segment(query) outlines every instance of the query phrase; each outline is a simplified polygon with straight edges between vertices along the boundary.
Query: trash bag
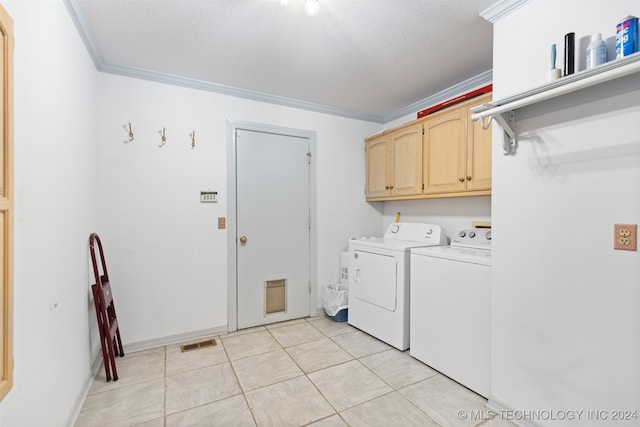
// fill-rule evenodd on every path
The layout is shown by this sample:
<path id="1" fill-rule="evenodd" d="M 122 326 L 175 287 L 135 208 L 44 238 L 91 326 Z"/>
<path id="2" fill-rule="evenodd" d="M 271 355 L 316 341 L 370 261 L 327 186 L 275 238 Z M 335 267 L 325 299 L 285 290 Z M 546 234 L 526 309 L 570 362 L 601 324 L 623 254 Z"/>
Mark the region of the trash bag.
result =
<path id="1" fill-rule="evenodd" d="M 325 312 L 331 317 L 336 316 L 340 311 L 348 308 L 348 289 L 347 285 L 333 283 L 329 283 L 324 287 L 323 302 Z"/>

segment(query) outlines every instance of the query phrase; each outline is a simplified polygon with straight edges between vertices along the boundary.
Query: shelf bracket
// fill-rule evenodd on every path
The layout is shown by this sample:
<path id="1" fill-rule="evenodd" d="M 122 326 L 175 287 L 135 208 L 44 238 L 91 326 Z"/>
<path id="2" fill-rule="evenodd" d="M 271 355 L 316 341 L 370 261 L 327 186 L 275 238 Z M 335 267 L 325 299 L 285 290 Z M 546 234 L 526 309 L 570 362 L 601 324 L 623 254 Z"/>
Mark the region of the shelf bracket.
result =
<path id="1" fill-rule="evenodd" d="M 505 99 L 496 101 L 471 108 L 471 121 L 480 121 L 483 129 L 487 130 L 493 118 L 501 125 L 508 137 L 503 143 L 504 155 L 515 155 L 517 150 L 517 144 L 515 120 L 515 111 L 519 109 L 607 82 L 627 76 L 640 76 L 640 53 L 637 52 L 626 57 L 617 59 L 587 70 L 582 71 L 542 85 Z M 485 120 L 488 116 L 489 120 Z"/>
<path id="2" fill-rule="evenodd" d="M 484 104 L 480 106 L 472 108 L 471 121 L 479 121 L 479 122 L 483 130 L 489 130 L 492 121 L 496 120 L 503 129 L 506 135 L 506 137 L 502 143 L 504 155 L 515 155 L 517 151 L 516 122 L 515 110 L 510 110 L 494 111 L 500 109 L 491 104 Z"/>
<path id="3" fill-rule="evenodd" d="M 503 129 L 507 135 L 507 139 L 503 143 L 503 151 L 505 155 L 514 155 L 517 150 L 517 140 L 515 130 L 515 126 L 516 122 L 515 117 L 515 111 L 508 111 L 503 113 L 497 113 L 493 116 Z"/>

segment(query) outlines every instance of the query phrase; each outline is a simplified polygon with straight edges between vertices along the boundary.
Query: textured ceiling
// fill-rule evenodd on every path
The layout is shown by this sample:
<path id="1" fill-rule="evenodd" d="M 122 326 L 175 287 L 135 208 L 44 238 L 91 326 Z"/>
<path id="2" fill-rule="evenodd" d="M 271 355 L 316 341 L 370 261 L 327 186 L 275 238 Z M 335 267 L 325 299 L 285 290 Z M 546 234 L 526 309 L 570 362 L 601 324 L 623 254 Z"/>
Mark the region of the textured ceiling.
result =
<path id="1" fill-rule="evenodd" d="M 328 112 L 379 121 L 393 119 L 410 106 L 461 83 L 489 77 L 492 64 L 492 25 L 478 15 L 496 0 L 319 0 L 320 11 L 316 17 L 305 16 L 303 0 L 292 0 L 285 6 L 275 0 L 66 0 L 70 11 L 90 47 L 99 69 L 127 74 L 197 82 L 210 89 L 283 103 L 295 100 L 307 106 L 325 107 Z"/>

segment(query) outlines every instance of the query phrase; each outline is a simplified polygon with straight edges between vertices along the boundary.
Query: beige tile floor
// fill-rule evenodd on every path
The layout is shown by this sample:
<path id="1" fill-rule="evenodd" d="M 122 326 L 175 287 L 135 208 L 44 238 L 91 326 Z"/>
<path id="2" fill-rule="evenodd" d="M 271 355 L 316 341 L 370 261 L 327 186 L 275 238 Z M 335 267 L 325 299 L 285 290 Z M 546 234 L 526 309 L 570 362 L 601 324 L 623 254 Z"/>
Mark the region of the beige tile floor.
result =
<path id="1" fill-rule="evenodd" d="M 216 337 L 217 346 L 182 353 L 179 344 L 129 354 L 117 360 L 119 381 L 106 383 L 103 369 L 96 377 L 75 426 L 138 426 L 142 427 L 213 426 L 309 426 L 322 427 L 355 426 L 467 426 L 500 427 L 513 425 L 500 419 L 483 420 L 489 412 L 485 407 L 486 400 L 414 359 L 406 352 L 401 352 L 345 323 L 337 323 L 325 317 L 314 317 L 249 329 Z"/>

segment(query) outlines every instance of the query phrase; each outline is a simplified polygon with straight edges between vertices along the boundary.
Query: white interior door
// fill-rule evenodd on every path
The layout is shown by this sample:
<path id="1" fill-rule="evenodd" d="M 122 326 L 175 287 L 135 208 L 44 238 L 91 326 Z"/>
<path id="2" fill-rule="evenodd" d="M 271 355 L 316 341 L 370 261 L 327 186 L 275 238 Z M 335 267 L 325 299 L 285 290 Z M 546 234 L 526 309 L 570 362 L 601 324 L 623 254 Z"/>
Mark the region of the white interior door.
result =
<path id="1" fill-rule="evenodd" d="M 309 138 L 248 130 L 237 129 L 235 137 L 236 157 L 236 207 L 237 325 L 239 329 L 296 318 L 305 317 L 310 314 L 310 186 Z"/>

